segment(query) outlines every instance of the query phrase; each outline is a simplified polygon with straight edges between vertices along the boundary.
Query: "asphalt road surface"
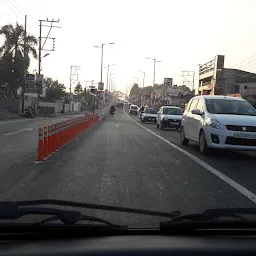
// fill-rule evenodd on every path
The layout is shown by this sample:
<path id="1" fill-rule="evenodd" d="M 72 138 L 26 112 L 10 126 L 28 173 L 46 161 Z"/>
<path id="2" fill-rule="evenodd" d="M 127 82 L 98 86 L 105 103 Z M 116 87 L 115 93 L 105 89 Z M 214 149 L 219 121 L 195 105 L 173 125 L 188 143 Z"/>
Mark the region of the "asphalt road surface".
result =
<path id="1" fill-rule="evenodd" d="M 42 164 L 34 164 L 34 159 L 28 157 L 15 164 L 2 169 L 1 174 L 0 200 L 58 199 L 136 208 L 168 212 L 179 210 L 185 213 L 197 212 L 209 208 L 234 207 L 255 207 L 256 182 L 256 158 L 254 153 L 233 153 L 227 152 L 215 153 L 209 157 L 200 156 L 197 147 L 192 145 L 181 149 L 174 145 L 179 145 L 179 134 L 175 131 L 159 131 L 154 124 L 141 124 L 137 116 L 130 116 L 122 109 L 118 109 L 114 116 L 107 115 L 96 124 L 79 136 Z M 136 226 L 144 226 L 157 225 L 159 218 L 130 214 L 106 212 L 95 210 L 85 211 L 94 216 L 99 216 L 116 223 L 128 224 Z M 218 173 L 211 173 L 212 168 Z M 46 119 L 41 122 L 48 122 Z M 221 174 L 225 177 L 221 179 Z"/>

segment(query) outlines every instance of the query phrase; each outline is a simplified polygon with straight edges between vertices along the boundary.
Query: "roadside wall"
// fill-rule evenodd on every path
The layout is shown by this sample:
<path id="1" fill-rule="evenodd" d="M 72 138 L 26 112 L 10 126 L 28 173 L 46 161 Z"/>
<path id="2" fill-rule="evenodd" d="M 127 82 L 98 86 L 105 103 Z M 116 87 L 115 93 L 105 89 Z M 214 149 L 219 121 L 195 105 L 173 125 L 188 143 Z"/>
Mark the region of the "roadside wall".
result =
<path id="1" fill-rule="evenodd" d="M 55 109 L 55 114 L 59 112 L 60 112 L 61 108 L 60 110 L 61 105 L 59 103 L 47 102 L 40 102 L 39 105 L 41 107 L 54 107 Z"/>
<path id="2" fill-rule="evenodd" d="M 22 109 L 22 101 L 21 99 L 7 98 L 0 98 L 0 109 L 4 109 L 14 113 L 21 113 Z"/>

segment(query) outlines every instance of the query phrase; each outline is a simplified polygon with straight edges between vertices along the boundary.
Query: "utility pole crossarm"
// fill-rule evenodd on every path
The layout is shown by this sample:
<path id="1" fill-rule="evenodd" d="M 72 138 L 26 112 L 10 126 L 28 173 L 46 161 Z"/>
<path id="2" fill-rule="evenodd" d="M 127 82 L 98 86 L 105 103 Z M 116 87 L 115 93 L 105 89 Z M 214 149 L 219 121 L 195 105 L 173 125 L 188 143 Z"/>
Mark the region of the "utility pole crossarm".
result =
<path id="1" fill-rule="evenodd" d="M 183 84 L 185 83 L 183 82 L 187 82 L 192 88 L 193 91 L 194 89 L 194 83 L 195 71 L 184 70 L 180 71 L 182 72 L 181 76 L 186 80 L 182 82 L 184 83 Z M 191 78 L 192 76 L 192 80 L 191 82 Z"/>
<path id="2" fill-rule="evenodd" d="M 76 77 L 77 79 L 75 81 L 78 81 L 78 75 L 76 72 L 80 70 L 80 66 L 76 65 L 71 65 L 70 68 L 70 97 L 72 93 L 72 83 L 74 82 L 74 77 Z M 74 69 L 76 70 L 73 70 Z"/>

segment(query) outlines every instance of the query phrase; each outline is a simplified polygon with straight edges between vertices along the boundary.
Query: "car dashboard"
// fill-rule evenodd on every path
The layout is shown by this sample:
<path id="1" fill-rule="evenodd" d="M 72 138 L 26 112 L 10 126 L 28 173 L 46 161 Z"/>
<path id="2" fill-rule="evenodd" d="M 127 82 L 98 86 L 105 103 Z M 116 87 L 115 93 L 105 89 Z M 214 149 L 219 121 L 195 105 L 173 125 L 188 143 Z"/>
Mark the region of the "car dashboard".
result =
<path id="1" fill-rule="evenodd" d="M 25 240 L 14 241 L 10 239 L 1 242 L 0 255 L 10 256 L 23 255 L 29 256 L 32 255 L 43 255 L 47 256 L 54 255 L 121 255 L 127 256 L 132 255 L 205 255 L 256 255 L 256 236 L 223 236 L 225 235 L 217 236 L 202 236 L 198 235 L 192 236 L 146 235 L 123 235 L 121 236 L 107 236 L 79 238 L 74 238 L 62 239 L 58 238 L 49 240 L 45 239 L 29 241 Z"/>

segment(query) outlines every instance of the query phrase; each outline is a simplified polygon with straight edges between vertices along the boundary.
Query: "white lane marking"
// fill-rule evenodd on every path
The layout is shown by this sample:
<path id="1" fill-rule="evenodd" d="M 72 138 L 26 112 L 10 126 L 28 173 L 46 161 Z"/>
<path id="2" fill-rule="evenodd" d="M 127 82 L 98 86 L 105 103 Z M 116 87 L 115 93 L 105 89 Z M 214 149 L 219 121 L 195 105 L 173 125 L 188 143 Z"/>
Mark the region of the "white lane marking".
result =
<path id="1" fill-rule="evenodd" d="M 99 119 L 100 120 L 110 112 L 108 110 L 106 113 L 102 115 Z"/>
<path id="2" fill-rule="evenodd" d="M 228 184 L 236 190 L 255 203 L 256 203 L 256 195 L 238 183 L 227 176 L 208 164 L 192 154 L 176 145 L 159 135 L 142 125 L 128 115 L 124 109 L 124 113 L 128 116 L 127 117 L 133 121 L 138 125 L 152 134 L 158 138 L 174 148 L 188 157 L 193 160 L 207 170 Z"/>
<path id="3" fill-rule="evenodd" d="M 34 129 L 32 128 L 22 128 L 24 129 L 20 129 L 16 131 L 8 133 L 2 134 L 0 135 L 7 136 L 8 136 L 20 133 L 26 131 L 30 131 Z"/>

